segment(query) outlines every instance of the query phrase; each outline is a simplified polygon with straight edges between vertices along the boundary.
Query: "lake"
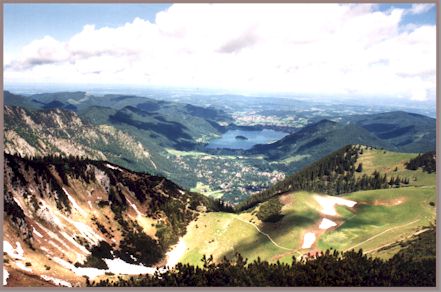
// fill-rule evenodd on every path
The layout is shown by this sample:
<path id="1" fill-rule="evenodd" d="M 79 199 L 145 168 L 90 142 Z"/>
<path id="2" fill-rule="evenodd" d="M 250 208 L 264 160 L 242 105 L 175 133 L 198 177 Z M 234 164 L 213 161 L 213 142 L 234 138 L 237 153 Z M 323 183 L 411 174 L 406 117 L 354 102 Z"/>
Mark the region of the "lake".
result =
<path id="1" fill-rule="evenodd" d="M 225 133 L 219 138 L 212 141 L 205 147 L 211 149 L 221 148 L 236 149 L 241 149 L 246 150 L 251 148 L 257 144 L 266 144 L 274 142 L 288 135 L 288 133 L 273 130 L 269 129 L 264 129 L 262 130 L 253 131 L 241 130 L 230 130 Z"/>

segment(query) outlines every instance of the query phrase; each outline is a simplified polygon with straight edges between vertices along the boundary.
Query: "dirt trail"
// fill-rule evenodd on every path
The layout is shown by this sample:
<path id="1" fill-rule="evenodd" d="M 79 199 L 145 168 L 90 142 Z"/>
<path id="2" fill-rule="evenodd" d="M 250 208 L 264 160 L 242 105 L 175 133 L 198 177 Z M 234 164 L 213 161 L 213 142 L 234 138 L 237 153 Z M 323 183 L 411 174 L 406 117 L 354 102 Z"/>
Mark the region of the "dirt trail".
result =
<path id="1" fill-rule="evenodd" d="M 391 246 L 395 244 L 397 244 L 397 242 L 390 242 L 392 243 L 388 243 L 376 248 L 366 251 L 365 254 L 368 254 L 376 251 L 381 249 L 385 247 Z M 427 228 L 418 231 L 404 238 L 404 239 L 408 239 L 414 236 L 418 235 L 427 231 L 431 229 Z"/>
<path id="2" fill-rule="evenodd" d="M 293 248 L 289 248 L 281 246 L 274 241 L 270 236 L 270 235 L 260 230 L 257 225 L 254 224 L 250 222 L 244 220 L 240 218 L 235 217 L 233 218 L 237 220 L 253 226 L 257 231 L 268 238 L 273 244 L 279 248 L 290 251 L 293 251 Z"/>
<path id="3" fill-rule="evenodd" d="M 385 230 L 381 232 L 380 233 L 373 236 L 364 241 L 357 244 L 345 250 L 346 251 L 348 251 L 354 249 L 354 248 L 363 244 L 379 236 L 380 236 L 385 233 L 394 229 L 401 228 L 412 224 L 416 222 L 420 221 L 420 219 L 418 219 L 411 222 L 398 226 L 393 227 Z"/>

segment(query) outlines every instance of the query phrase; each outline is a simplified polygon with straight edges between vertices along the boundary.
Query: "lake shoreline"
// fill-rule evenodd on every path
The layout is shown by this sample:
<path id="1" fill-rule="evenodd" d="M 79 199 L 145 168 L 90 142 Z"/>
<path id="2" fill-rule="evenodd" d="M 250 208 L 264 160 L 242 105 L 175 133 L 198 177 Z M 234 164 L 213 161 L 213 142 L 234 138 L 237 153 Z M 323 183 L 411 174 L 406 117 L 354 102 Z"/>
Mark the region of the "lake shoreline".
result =
<path id="1" fill-rule="evenodd" d="M 204 147 L 211 150 L 216 149 L 249 150 L 254 146 L 258 144 L 268 144 L 276 141 L 281 139 L 289 134 L 289 133 L 274 130 L 270 129 L 254 130 L 242 130 L 236 129 L 234 130 L 228 130 L 227 132 L 223 133 L 221 137 L 213 140 L 208 143 L 209 144 Z"/>

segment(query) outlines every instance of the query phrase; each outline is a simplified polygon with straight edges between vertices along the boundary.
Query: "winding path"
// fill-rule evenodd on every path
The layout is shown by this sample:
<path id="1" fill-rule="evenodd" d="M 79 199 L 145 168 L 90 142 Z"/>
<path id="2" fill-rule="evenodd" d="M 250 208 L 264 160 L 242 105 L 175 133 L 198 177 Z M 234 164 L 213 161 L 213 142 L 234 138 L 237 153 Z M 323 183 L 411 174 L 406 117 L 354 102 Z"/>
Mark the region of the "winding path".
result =
<path id="1" fill-rule="evenodd" d="M 418 219 L 411 222 L 407 223 L 403 225 L 393 227 L 385 230 L 380 233 L 373 236 L 364 241 L 357 244 L 345 250 L 345 252 L 353 249 L 356 247 L 361 245 L 379 236 L 380 236 L 385 233 L 394 229 L 395 229 L 407 226 L 419 221 L 421 220 L 419 219 Z"/>
<path id="2" fill-rule="evenodd" d="M 366 251 L 365 254 L 368 254 L 381 249 L 382 248 L 396 244 L 398 242 L 391 242 L 370 250 Z M 408 239 L 414 236 L 418 235 L 427 231 L 431 229 L 427 228 L 418 231 L 406 237 L 405 239 Z"/>
<path id="3" fill-rule="evenodd" d="M 274 241 L 270 236 L 270 235 L 260 230 L 257 225 L 254 224 L 250 222 L 244 220 L 240 218 L 234 217 L 232 218 L 242 222 L 246 223 L 253 226 L 258 232 L 265 236 L 276 246 L 282 249 L 290 251 L 294 251 L 292 250 L 294 249 L 281 246 Z"/>

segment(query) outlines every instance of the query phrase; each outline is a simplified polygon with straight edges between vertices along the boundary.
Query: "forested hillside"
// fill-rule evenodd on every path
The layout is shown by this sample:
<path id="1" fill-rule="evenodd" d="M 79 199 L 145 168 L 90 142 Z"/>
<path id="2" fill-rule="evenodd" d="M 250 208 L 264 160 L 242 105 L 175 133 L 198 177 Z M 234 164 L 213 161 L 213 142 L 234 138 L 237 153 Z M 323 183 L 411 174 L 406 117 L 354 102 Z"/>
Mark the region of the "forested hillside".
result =
<path id="1" fill-rule="evenodd" d="M 277 183 L 268 189 L 245 200 L 237 206 L 237 210 L 244 210 L 250 208 L 263 201 L 274 196 L 287 192 L 300 190 L 323 193 L 331 195 L 338 195 L 363 190 L 378 189 L 399 186 L 402 181 L 401 179 L 391 181 L 386 174 L 375 171 L 369 174 L 358 176 L 355 174 L 361 172 L 363 167 L 360 163 L 356 164 L 358 159 L 366 149 L 372 149 L 372 147 L 348 145 L 334 152 L 288 177 L 284 180 Z M 407 180 L 402 180 L 405 185 Z"/>

